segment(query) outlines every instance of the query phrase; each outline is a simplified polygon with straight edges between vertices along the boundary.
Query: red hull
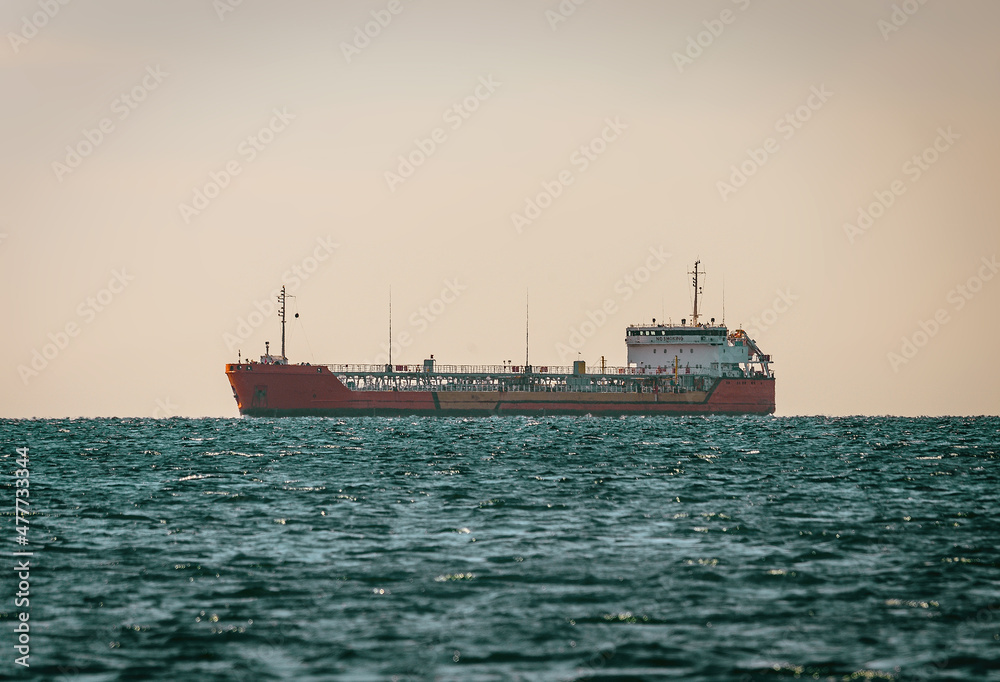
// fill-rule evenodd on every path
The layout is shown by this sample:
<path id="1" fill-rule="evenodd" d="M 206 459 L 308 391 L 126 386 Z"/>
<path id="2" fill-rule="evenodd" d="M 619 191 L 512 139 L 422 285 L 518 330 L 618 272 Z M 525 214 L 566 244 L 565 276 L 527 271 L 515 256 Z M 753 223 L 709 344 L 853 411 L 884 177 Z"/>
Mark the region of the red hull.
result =
<path id="1" fill-rule="evenodd" d="M 769 414 L 775 411 L 774 378 L 720 379 L 709 391 L 684 393 L 636 393 L 481 391 L 352 391 L 324 366 L 254 364 L 227 365 L 226 370 L 241 414 L 249 416 L 380 416 L 403 415 L 456 416 L 522 415 L 580 415 L 609 416 L 630 415 Z"/>

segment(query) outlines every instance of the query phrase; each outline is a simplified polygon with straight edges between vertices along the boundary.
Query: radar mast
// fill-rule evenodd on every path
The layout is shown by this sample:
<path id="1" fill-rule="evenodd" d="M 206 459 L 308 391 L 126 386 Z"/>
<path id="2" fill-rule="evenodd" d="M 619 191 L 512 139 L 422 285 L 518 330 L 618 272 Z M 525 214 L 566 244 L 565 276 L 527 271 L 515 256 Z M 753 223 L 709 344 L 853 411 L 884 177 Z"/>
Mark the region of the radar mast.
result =
<path id="1" fill-rule="evenodd" d="M 687 273 L 693 275 L 694 299 L 692 318 L 692 325 L 697 326 L 699 314 L 698 299 L 701 288 L 699 285 L 699 274 L 702 275 L 707 274 L 703 271 L 699 271 L 700 259 L 695 262 L 694 271 Z"/>

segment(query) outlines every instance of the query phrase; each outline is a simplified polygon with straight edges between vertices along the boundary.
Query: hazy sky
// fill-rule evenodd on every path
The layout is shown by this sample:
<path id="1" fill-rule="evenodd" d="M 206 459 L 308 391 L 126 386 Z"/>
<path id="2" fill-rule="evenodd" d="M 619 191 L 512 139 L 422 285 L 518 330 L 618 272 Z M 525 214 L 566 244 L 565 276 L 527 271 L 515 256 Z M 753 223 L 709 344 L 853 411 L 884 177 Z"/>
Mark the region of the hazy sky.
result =
<path id="1" fill-rule="evenodd" d="M 388 292 L 392 286 L 396 362 L 493 363 L 524 358 L 524 291 L 530 290 L 532 363 L 624 363 L 626 324 L 690 315 L 690 266 L 699 256 L 707 273 L 704 312 L 721 320 L 724 288 L 726 324 L 743 325 L 776 362 L 778 414 L 996 414 L 1000 413 L 998 178 L 1000 151 L 1000 4 L 991 1 L 889 2 L 406 0 L 330 2 L 71 0 L 7 0 L 0 8 L 0 132 L 0 282 L 3 288 L 0 416 L 236 416 L 223 363 L 277 348 L 281 337 L 268 294 L 285 283 L 291 295 L 288 356 L 292 362 L 375 362 L 385 345 Z"/>

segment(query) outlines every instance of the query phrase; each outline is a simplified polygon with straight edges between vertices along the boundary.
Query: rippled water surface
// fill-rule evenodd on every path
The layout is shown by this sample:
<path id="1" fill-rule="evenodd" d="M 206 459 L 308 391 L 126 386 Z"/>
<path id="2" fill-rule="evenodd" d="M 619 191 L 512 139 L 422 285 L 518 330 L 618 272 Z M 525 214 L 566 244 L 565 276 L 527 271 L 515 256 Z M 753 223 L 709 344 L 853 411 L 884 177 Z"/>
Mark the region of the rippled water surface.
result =
<path id="1" fill-rule="evenodd" d="M 14 551 L 14 447 L 30 447 L 31 670 L 35 676 L 72 680 L 155 679 L 442 680 L 678 679 L 683 680 L 906 679 L 1000 680 L 1000 419 L 769 418 L 584 418 L 0 421 L 4 478 L 4 555 Z M 13 664 L 14 575 L 3 580 L 0 675 L 25 674 Z"/>

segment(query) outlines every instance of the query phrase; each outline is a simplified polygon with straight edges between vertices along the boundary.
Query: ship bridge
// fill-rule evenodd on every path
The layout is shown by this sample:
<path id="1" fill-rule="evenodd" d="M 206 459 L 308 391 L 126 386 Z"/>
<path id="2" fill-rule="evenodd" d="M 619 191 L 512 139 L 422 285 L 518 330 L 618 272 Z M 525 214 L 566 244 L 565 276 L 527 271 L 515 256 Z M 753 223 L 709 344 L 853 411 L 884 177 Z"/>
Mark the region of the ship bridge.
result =
<path id="1" fill-rule="evenodd" d="M 659 373 L 669 372 L 674 375 L 699 375 L 715 377 L 728 377 L 771 376 L 769 365 L 770 357 L 762 354 L 757 346 L 741 328 L 730 332 L 724 323 L 717 325 L 715 318 L 711 318 L 709 324 L 700 323 L 699 298 L 702 293 L 698 278 L 705 273 L 699 269 L 700 260 L 695 262 L 692 282 L 694 290 L 693 307 L 690 325 L 685 317 L 680 324 L 656 324 L 655 318 L 652 325 L 631 325 L 626 328 L 627 364 L 632 368 Z"/>
<path id="2" fill-rule="evenodd" d="M 630 367 L 653 369 L 663 372 L 717 376 L 744 376 L 741 366 L 749 361 L 749 348 L 739 339 L 730 339 L 729 330 L 723 325 L 714 326 L 714 320 L 712 325 L 634 325 L 626 328 L 627 361 Z"/>

